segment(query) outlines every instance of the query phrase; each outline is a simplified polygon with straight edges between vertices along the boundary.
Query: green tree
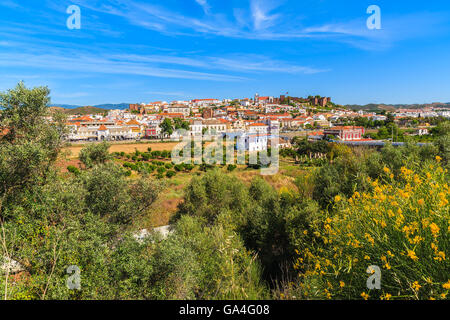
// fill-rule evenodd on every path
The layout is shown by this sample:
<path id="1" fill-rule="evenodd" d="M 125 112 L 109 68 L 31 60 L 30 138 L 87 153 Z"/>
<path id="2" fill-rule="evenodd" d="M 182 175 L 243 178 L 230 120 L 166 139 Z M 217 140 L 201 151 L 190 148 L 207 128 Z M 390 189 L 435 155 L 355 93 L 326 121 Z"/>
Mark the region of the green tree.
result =
<path id="1" fill-rule="evenodd" d="M 174 130 L 173 124 L 171 119 L 169 118 L 165 118 L 163 122 L 162 122 L 160 126 L 161 126 L 162 132 L 162 138 L 163 140 L 164 136 L 169 136 L 173 134 Z"/>
<path id="2" fill-rule="evenodd" d="M 83 148 L 80 152 L 79 157 L 80 161 L 84 164 L 85 168 L 92 168 L 93 166 L 106 163 L 111 157 L 109 152 L 110 144 L 106 142 L 103 142 L 98 144 L 90 144 Z"/>

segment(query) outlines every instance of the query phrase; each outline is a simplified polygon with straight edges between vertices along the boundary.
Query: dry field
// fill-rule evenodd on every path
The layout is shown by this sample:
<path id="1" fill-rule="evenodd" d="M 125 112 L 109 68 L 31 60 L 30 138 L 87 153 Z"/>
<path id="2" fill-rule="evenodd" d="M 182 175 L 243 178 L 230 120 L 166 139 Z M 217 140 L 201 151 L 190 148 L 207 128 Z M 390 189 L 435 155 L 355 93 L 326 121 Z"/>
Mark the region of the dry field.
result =
<path id="1" fill-rule="evenodd" d="M 154 142 L 152 143 L 128 143 L 130 144 L 125 143 L 121 144 L 117 143 L 115 144 L 111 144 L 110 151 L 111 153 L 116 152 L 120 152 L 131 153 L 137 150 L 142 152 L 146 151 L 150 147 L 154 151 L 162 151 L 166 150 L 171 151 L 179 142 Z M 81 149 L 87 145 L 73 145 L 69 147 L 63 149 L 63 151 L 69 151 L 70 153 L 67 158 L 77 158 Z"/>

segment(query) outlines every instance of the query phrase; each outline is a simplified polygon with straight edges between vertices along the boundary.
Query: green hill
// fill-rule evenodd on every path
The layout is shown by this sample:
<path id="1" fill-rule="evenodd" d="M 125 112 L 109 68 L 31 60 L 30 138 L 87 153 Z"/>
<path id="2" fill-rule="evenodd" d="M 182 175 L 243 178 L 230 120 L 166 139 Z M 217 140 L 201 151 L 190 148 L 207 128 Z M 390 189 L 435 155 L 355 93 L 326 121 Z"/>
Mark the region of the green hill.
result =
<path id="1" fill-rule="evenodd" d="M 50 107 L 51 111 L 60 111 L 66 113 L 64 114 L 73 115 L 78 115 L 99 114 L 104 114 L 106 113 L 110 110 L 108 109 L 101 108 L 89 106 L 84 106 L 86 107 L 80 107 L 68 109 L 60 107 Z"/>

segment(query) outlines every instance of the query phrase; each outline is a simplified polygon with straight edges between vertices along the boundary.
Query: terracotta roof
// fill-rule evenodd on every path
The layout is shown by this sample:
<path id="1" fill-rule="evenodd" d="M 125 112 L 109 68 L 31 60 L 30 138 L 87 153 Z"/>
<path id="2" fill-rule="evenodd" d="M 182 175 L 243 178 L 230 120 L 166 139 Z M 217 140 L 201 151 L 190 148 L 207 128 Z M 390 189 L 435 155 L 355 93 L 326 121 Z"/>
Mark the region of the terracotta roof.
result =
<path id="1" fill-rule="evenodd" d="M 78 118 L 76 118 L 69 121 L 75 122 L 84 121 L 94 121 L 91 117 L 87 116 L 83 116 Z"/>
<path id="2" fill-rule="evenodd" d="M 168 117 L 172 116 L 183 116 L 184 118 L 184 114 L 182 113 L 165 113 L 161 115 L 164 116 Z"/>
<path id="3" fill-rule="evenodd" d="M 107 131 L 108 130 L 106 126 L 105 125 L 101 125 L 98 130 L 99 131 Z"/>
<path id="4" fill-rule="evenodd" d="M 127 125 L 140 125 L 140 123 L 135 120 L 130 120 L 130 121 L 125 124 Z"/>
<path id="5" fill-rule="evenodd" d="M 261 123 L 254 123 L 247 126 L 251 127 L 255 127 L 260 126 L 258 127 L 266 126 L 268 125 Z"/>
<path id="6" fill-rule="evenodd" d="M 360 129 L 364 129 L 364 127 L 352 126 L 335 126 L 337 127 L 333 127 L 328 130 L 349 130 Z"/>

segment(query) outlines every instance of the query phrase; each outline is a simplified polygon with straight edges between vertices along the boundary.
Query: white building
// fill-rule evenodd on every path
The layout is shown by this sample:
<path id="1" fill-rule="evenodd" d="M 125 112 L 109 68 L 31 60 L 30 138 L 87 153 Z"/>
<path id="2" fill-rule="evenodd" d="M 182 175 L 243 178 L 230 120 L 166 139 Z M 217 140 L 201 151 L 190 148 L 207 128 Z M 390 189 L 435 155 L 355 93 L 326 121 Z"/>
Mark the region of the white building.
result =
<path id="1" fill-rule="evenodd" d="M 269 126 L 263 123 L 254 123 L 247 126 L 247 132 L 245 135 L 245 146 L 246 150 L 250 152 L 267 150 L 268 141 L 269 137 L 268 130 L 269 130 Z"/>

